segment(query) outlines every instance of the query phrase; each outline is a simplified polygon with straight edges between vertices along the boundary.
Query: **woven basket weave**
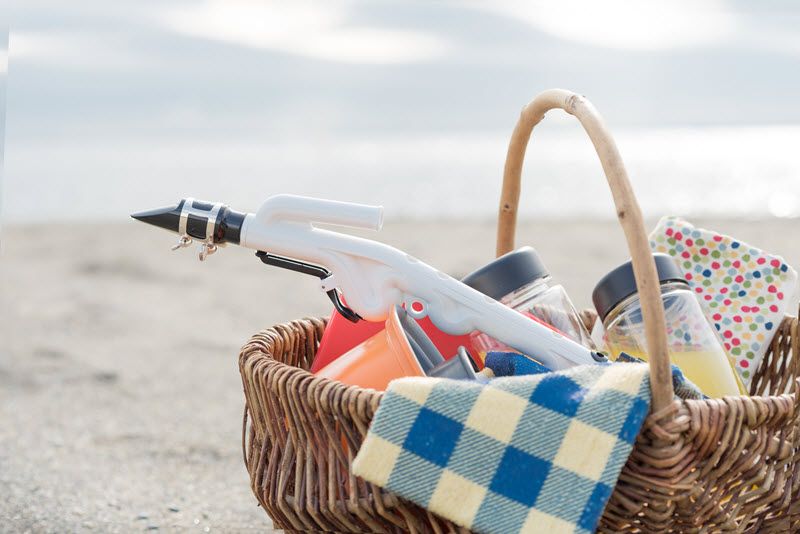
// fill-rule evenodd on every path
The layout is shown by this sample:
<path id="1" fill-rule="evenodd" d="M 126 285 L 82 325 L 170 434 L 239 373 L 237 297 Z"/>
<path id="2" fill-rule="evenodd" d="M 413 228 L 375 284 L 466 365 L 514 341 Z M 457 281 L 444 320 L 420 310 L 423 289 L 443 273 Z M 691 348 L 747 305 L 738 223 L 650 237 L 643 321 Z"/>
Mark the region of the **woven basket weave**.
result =
<path id="1" fill-rule="evenodd" d="M 609 183 L 630 250 L 641 299 L 647 335 L 653 400 L 648 416 L 606 508 L 598 529 L 602 532 L 800 532 L 800 436 L 797 413 L 797 379 L 800 372 L 800 329 L 797 318 L 787 316 L 776 332 L 767 353 L 752 379 L 750 396 L 698 401 L 673 400 L 663 312 L 654 266 L 640 212 L 615 144 L 592 105 L 580 96 L 561 90 L 550 90 L 536 97 L 523 111 L 511 139 L 506 163 L 498 229 L 498 255 L 513 249 L 522 164 L 531 132 L 547 111 L 559 107 L 578 118 L 594 144 Z M 243 452 L 253 492 L 276 526 L 290 531 L 385 532 L 468 532 L 460 527 L 351 474 L 350 467 L 383 394 L 310 375 L 309 369 L 326 323 L 321 319 L 304 319 L 273 327 L 256 334 L 241 351 L 239 361 L 246 402 L 243 430 Z"/>

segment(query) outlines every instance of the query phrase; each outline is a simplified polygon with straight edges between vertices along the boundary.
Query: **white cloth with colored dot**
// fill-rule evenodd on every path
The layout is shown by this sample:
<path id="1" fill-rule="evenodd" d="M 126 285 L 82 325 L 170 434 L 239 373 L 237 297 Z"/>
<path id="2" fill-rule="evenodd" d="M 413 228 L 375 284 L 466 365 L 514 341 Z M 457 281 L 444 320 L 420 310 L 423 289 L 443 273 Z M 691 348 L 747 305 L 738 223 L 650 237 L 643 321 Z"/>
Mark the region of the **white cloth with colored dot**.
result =
<path id="1" fill-rule="evenodd" d="M 770 254 L 731 237 L 707 230 L 697 228 L 685 220 L 675 217 L 664 217 L 650 235 L 650 245 L 654 252 L 666 253 L 674 257 L 701 303 L 705 313 L 716 329 L 726 350 L 735 362 L 735 366 L 745 386 L 749 389 L 750 382 L 767 349 L 776 329 L 779 325 L 797 288 L 798 274 L 779 256 Z"/>

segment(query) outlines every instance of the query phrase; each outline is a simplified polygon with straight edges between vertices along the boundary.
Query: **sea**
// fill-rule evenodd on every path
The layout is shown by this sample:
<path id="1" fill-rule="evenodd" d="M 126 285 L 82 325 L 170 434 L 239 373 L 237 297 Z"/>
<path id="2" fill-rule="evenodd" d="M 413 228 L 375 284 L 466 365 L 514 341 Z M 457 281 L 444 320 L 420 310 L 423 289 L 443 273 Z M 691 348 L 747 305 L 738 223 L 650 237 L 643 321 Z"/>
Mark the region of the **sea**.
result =
<path id="1" fill-rule="evenodd" d="M 412 135 L 377 134 L 369 137 L 316 136 L 310 139 L 249 141 L 216 139 L 204 141 L 141 139 L 130 141 L 76 139 L 16 144 L 9 138 L 2 187 L 2 221 L 4 225 L 58 221 L 126 221 L 131 212 L 175 203 L 184 196 L 223 202 L 241 211 L 255 211 L 263 200 L 276 193 L 291 193 L 385 206 L 385 219 L 493 219 L 497 211 L 509 132 L 424 132 Z M 800 125 L 631 128 L 615 131 L 615 137 L 644 215 L 650 218 L 669 215 L 745 218 L 800 217 Z M 534 131 L 524 165 L 520 217 L 575 220 L 614 218 L 612 198 L 593 147 L 580 127 L 560 126 Z"/>

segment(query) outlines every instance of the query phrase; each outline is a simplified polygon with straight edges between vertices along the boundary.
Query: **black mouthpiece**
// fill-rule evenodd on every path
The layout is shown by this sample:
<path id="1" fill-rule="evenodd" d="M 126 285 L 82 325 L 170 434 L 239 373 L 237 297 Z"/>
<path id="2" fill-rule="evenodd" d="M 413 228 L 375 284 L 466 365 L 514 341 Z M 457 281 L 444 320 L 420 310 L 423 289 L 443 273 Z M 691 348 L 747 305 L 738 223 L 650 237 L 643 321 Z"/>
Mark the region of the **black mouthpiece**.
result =
<path id="1" fill-rule="evenodd" d="M 240 232 L 246 214 L 235 211 L 223 205 L 190 199 L 184 199 L 177 205 L 140 212 L 130 215 L 135 219 L 171 231 L 181 234 L 186 234 L 195 239 L 204 240 L 212 236 L 214 244 L 228 242 L 236 244 L 240 243 Z"/>
<path id="2" fill-rule="evenodd" d="M 140 212 L 132 214 L 131 217 L 135 219 L 170 231 L 177 232 L 181 209 L 183 200 L 179 205 L 154 209 Z"/>

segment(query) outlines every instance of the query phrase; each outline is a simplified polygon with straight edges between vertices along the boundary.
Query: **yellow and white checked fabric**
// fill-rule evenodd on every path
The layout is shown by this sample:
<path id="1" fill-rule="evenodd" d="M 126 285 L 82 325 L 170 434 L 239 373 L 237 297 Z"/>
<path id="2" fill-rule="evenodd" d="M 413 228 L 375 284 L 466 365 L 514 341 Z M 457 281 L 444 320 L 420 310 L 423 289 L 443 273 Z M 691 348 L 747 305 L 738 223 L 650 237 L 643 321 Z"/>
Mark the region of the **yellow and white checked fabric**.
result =
<path id="1" fill-rule="evenodd" d="M 586 365 L 559 372 L 493 379 L 487 384 L 425 377 L 409 377 L 393 381 L 383 398 L 363 444 L 353 464 L 353 473 L 393 492 L 463 526 L 482 533 L 543 532 L 550 534 L 594 531 L 649 408 L 650 390 L 646 364 Z"/>

